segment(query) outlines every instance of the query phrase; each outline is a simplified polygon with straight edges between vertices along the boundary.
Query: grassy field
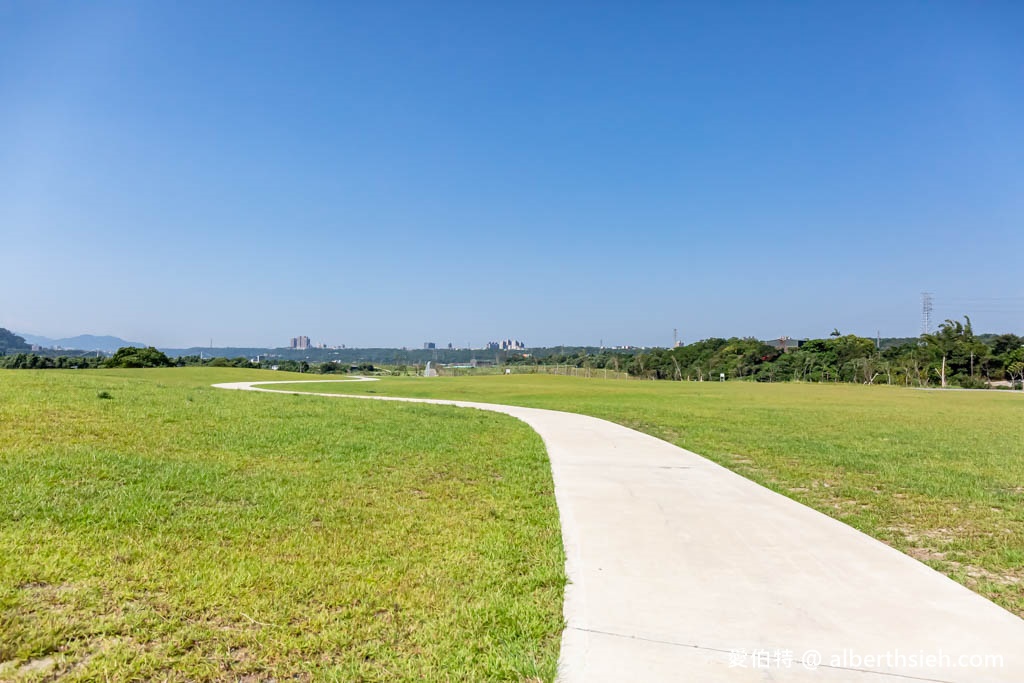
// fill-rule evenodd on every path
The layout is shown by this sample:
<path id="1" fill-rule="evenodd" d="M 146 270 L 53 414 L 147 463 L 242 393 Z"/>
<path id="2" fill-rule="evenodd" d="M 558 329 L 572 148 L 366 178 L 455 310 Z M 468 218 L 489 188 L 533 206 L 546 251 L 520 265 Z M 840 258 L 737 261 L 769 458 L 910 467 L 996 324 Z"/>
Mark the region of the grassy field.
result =
<path id="1" fill-rule="evenodd" d="M 878 386 L 791 384 L 632 382 L 543 376 L 508 376 L 469 378 L 409 378 L 348 385 L 317 385 L 316 391 L 453 398 L 566 410 L 604 418 L 648 433 L 700 453 L 756 481 L 845 522 L 929 564 L 1016 613 L 1024 617 L 1024 396 L 1000 392 L 937 392 Z"/>
<path id="2" fill-rule="evenodd" d="M 120 371 L 0 371 L 0 680 L 306 680 L 395 681 L 551 680 L 560 638 L 564 563 L 549 466 L 540 440 L 527 426 L 504 416 L 444 407 L 385 404 L 215 390 L 210 382 L 287 378 L 281 373 L 226 369 L 172 369 Z"/>

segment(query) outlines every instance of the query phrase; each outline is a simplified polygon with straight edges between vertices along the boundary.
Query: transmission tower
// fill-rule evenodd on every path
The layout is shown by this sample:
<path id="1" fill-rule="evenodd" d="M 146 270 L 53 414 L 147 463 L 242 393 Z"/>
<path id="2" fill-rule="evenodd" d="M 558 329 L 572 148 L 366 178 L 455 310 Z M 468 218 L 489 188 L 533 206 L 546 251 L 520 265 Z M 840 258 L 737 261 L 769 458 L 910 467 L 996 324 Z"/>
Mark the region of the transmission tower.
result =
<path id="1" fill-rule="evenodd" d="M 929 334 L 932 329 L 931 317 L 933 309 L 933 295 L 929 292 L 922 292 L 921 295 L 922 310 L 921 315 L 921 326 L 922 334 Z"/>

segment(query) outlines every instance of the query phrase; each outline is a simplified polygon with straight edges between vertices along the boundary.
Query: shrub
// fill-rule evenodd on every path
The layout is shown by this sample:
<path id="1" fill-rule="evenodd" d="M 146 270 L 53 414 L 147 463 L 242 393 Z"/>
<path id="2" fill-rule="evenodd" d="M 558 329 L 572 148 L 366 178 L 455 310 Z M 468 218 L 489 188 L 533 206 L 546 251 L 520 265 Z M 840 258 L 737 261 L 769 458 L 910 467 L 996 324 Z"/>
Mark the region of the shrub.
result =
<path id="1" fill-rule="evenodd" d="M 105 363 L 106 367 L 115 368 L 171 367 L 173 363 L 164 353 L 153 347 L 140 348 L 134 347 L 122 347 Z"/>

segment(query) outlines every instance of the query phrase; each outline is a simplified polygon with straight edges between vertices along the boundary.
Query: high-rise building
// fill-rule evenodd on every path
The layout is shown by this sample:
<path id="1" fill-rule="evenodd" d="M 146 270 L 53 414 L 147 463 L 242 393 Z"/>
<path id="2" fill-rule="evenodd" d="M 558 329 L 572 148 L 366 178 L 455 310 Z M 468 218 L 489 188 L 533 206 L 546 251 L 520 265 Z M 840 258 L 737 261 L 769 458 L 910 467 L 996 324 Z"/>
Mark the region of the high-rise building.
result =
<path id="1" fill-rule="evenodd" d="M 525 350 L 526 346 L 522 341 L 509 338 L 504 340 L 493 342 L 488 342 L 487 347 L 488 350 L 497 350 L 512 351 Z"/>
<path id="2" fill-rule="evenodd" d="M 434 342 L 424 342 L 423 347 L 426 350 L 431 350 L 436 349 L 436 343 Z"/>
<path id="3" fill-rule="evenodd" d="M 290 348 L 296 350 L 308 350 L 310 347 L 310 340 L 308 336 L 299 336 L 291 339 Z"/>

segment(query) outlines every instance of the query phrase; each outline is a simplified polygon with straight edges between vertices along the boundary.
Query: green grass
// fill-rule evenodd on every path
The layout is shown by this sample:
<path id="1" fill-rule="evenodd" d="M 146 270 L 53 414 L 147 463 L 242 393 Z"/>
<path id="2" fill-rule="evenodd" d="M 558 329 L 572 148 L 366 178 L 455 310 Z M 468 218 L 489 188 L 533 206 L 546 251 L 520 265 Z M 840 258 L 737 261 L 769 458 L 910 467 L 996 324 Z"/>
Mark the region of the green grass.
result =
<path id="1" fill-rule="evenodd" d="M 0 680 L 304 680 L 395 681 L 551 680 L 560 638 L 564 563 L 549 466 L 540 438 L 523 424 L 501 415 L 443 407 L 337 400 L 215 390 L 211 382 L 288 378 L 282 373 L 227 369 L 172 369 L 120 371 L 0 371 Z"/>
<path id="2" fill-rule="evenodd" d="M 451 398 L 566 410 L 601 417 L 653 435 L 702 454 L 758 482 L 843 521 L 923 561 L 1019 615 L 1024 616 L 1024 446 L 1021 430 L 1024 396 L 1004 392 L 930 392 L 883 386 L 613 381 L 534 375 L 492 377 L 387 379 L 376 383 L 318 385 L 314 391 Z"/>

